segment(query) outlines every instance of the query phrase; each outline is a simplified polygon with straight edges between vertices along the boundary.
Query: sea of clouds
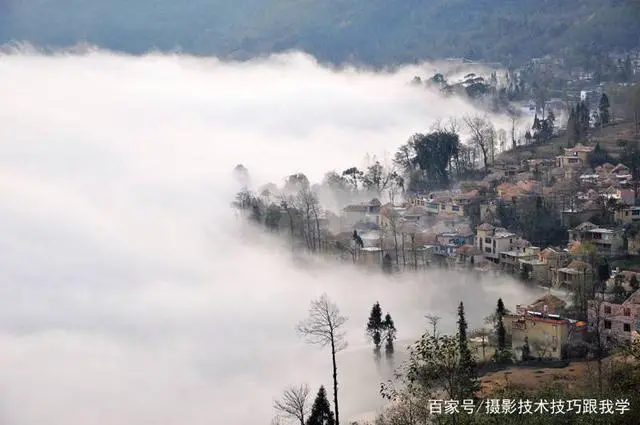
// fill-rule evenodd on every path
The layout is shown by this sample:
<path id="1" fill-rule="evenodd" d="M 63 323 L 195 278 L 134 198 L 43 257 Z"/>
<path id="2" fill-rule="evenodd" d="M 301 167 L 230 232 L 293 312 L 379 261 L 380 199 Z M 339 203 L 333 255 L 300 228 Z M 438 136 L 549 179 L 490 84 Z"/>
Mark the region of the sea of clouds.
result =
<path id="1" fill-rule="evenodd" d="M 479 326 L 500 295 L 511 305 L 531 295 L 510 279 L 480 281 L 469 276 L 435 271 L 389 279 L 341 265 L 296 266 L 278 241 L 246 227 L 229 206 L 236 188 L 230 172 L 238 162 L 247 166 L 254 181 L 281 183 L 285 175 L 300 171 L 317 181 L 327 171 L 361 164 L 365 155 L 389 155 L 414 132 L 425 132 L 437 120 L 474 112 L 474 108 L 460 99 L 444 99 L 435 93 L 406 84 L 418 71 L 430 76 L 434 67 L 405 68 L 393 73 L 327 69 L 308 56 L 293 53 L 242 63 L 157 54 L 135 57 L 94 50 L 79 54 L 45 54 L 22 49 L 0 55 L 0 348 L 0 423 L 11 425 L 84 425 L 267 424 L 273 414 L 272 401 L 286 385 L 308 382 L 314 392 L 320 384 L 330 385 L 329 353 L 303 343 L 295 334 L 295 323 L 304 318 L 310 301 L 325 291 L 349 318 L 346 330 L 350 348 L 338 356 L 343 419 L 380 407 L 378 385 L 383 376 L 374 364 L 363 330 L 371 306 L 376 300 L 394 317 L 401 341 L 412 341 L 426 329 L 425 313 L 441 314 L 443 330 L 453 328 L 457 303 L 465 300 L 471 327 Z"/>

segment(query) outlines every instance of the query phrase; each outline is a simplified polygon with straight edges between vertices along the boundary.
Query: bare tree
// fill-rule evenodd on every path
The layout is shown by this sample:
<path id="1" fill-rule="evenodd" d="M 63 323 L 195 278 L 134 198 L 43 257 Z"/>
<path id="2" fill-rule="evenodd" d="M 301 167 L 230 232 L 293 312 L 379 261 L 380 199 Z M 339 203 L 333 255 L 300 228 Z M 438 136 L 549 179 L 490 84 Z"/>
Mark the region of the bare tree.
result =
<path id="1" fill-rule="evenodd" d="M 466 115 L 463 119 L 467 127 L 471 133 L 471 140 L 474 147 L 481 151 L 483 158 L 484 166 L 485 170 L 488 170 L 489 153 L 490 154 L 494 152 L 495 138 L 495 130 L 489 119 L 478 115 Z"/>
<path id="2" fill-rule="evenodd" d="M 279 416 L 275 416 L 277 417 L 272 418 L 270 425 L 282 425 L 282 421 L 280 417 Z"/>
<path id="3" fill-rule="evenodd" d="M 395 253 L 396 265 L 399 265 L 399 251 L 398 236 L 400 225 L 400 217 L 398 213 L 390 207 L 385 214 L 388 226 L 388 230 L 391 234 L 393 236 L 394 242 Z"/>
<path id="4" fill-rule="evenodd" d="M 486 347 L 491 333 L 488 329 L 484 328 L 474 330 L 470 335 L 474 338 L 480 338 L 481 340 L 482 360 L 485 361 L 486 359 Z"/>
<path id="5" fill-rule="evenodd" d="M 437 334 L 437 325 L 441 318 L 441 317 L 431 313 L 426 315 L 425 316 L 431 325 L 433 330 L 432 336 L 437 337 L 436 332 Z"/>
<path id="6" fill-rule="evenodd" d="M 290 230 L 291 246 L 293 252 L 295 249 L 295 211 L 293 206 L 292 208 L 292 200 L 287 195 L 282 195 L 280 204 L 281 208 L 285 210 L 288 220 Z"/>
<path id="7" fill-rule="evenodd" d="M 304 384 L 299 386 L 291 386 L 284 390 L 283 394 L 281 399 L 274 402 L 274 408 L 285 416 L 298 420 L 301 425 L 305 425 L 305 417 L 308 412 L 307 402 L 310 391 L 308 385 Z"/>
<path id="8" fill-rule="evenodd" d="M 300 336 L 304 337 L 307 342 L 311 344 L 316 344 L 322 347 L 330 346 L 331 351 L 333 374 L 335 425 L 339 425 L 338 385 L 337 372 L 336 353 L 345 349 L 347 345 L 344 332 L 340 330 L 346 322 L 347 318 L 341 315 L 338 307 L 328 298 L 327 294 L 323 294 L 319 299 L 311 302 L 309 310 L 309 317 L 297 325 L 297 331 Z"/>
<path id="9" fill-rule="evenodd" d="M 305 231 L 305 241 L 306 239 L 308 249 L 312 252 L 317 250 L 317 240 L 314 225 L 314 214 L 316 218 L 315 224 L 318 225 L 317 212 L 319 209 L 319 205 L 317 197 L 313 191 L 308 186 L 304 186 L 298 191 L 296 199 L 298 205 L 303 214 L 303 218 Z"/>

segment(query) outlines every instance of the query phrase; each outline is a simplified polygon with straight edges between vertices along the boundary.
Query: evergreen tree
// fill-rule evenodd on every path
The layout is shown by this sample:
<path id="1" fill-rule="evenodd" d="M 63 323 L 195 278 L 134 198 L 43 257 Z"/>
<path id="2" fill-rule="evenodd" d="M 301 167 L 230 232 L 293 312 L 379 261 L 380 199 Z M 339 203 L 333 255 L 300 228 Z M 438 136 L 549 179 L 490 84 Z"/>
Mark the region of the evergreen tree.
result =
<path id="1" fill-rule="evenodd" d="M 630 286 L 634 291 L 638 289 L 639 287 L 639 283 L 637 278 L 635 274 L 631 277 L 630 282 Z"/>
<path id="2" fill-rule="evenodd" d="M 390 257 L 389 253 L 385 253 L 382 260 L 382 266 L 383 272 L 387 273 L 388 274 L 392 273 L 393 269 L 393 265 L 391 255 Z"/>
<path id="3" fill-rule="evenodd" d="M 590 113 L 588 105 L 583 101 L 578 104 L 579 108 L 578 119 L 579 124 L 580 136 L 580 140 L 583 140 L 586 136 L 587 131 L 590 127 Z"/>
<path id="4" fill-rule="evenodd" d="M 579 141 L 580 137 L 580 132 L 578 127 L 577 116 L 577 112 L 575 107 L 572 107 L 570 113 L 567 123 L 567 144 L 568 148 L 572 147 Z"/>
<path id="5" fill-rule="evenodd" d="M 505 308 L 504 304 L 501 298 L 499 298 L 497 304 L 495 315 L 496 323 L 495 328 L 497 340 L 496 361 L 503 362 L 508 353 L 506 347 L 506 330 L 504 326 L 503 317 L 507 312 Z"/>
<path id="6" fill-rule="evenodd" d="M 389 313 L 387 313 L 384 320 L 383 325 L 385 336 L 386 343 L 385 346 L 385 352 L 388 359 L 393 355 L 394 351 L 394 347 L 393 342 L 396 338 L 396 329 L 393 321 Z"/>
<path id="7" fill-rule="evenodd" d="M 368 321 L 366 329 L 367 333 L 371 338 L 374 344 L 374 353 L 379 354 L 382 337 L 382 333 L 384 325 L 382 319 L 382 311 L 380 306 L 377 301 L 373 306 L 371 310 L 370 316 Z"/>
<path id="8" fill-rule="evenodd" d="M 609 111 L 610 105 L 608 97 L 605 92 L 603 93 L 600 100 L 599 107 L 600 118 L 600 122 L 602 125 L 607 124 L 610 122 L 610 113 Z"/>
<path id="9" fill-rule="evenodd" d="M 321 386 L 314 401 L 310 415 L 305 425 L 335 425 L 335 420 L 329 404 L 324 386 Z"/>
<path id="10" fill-rule="evenodd" d="M 480 389 L 479 383 L 477 379 L 476 370 L 476 365 L 473 359 L 468 345 L 467 334 L 467 324 L 464 311 L 464 306 L 461 301 L 458 308 L 458 344 L 460 360 L 459 359 L 460 369 L 458 387 L 460 392 L 459 396 L 463 399 L 473 398 L 476 391 Z"/>
<path id="11" fill-rule="evenodd" d="M 500 297 L 497 302 L 496 313 L 499 316 L 504 316 L 505 313 L 506 315 L 506 310 L 502 299 Z"/>
<path id="12" fill-rule="evenodd" d="M 529 360 L 530 356 L 530 348 L 527 335 L 526 337 L 525 335 L 524 342 L 524 343 L 522 347 L 522 360 L 525 361 Z"/>
<path id="13" fill-rule="evenodd" d="M 532 129 L 538 131 L 541 129 L 541 124 L 539 119 L 538 118 L 537 113 L 534 118 L 534 123 L 533 121 Z"/>
<path id="14" fill-rule="evenodd" d="M 497 338 L 498 343 L 497 352 L 501 354 L 505 352 L 506 348 L 506 330 L 504 326 L 503 317 L 499 315 L 496 328 Z"/>

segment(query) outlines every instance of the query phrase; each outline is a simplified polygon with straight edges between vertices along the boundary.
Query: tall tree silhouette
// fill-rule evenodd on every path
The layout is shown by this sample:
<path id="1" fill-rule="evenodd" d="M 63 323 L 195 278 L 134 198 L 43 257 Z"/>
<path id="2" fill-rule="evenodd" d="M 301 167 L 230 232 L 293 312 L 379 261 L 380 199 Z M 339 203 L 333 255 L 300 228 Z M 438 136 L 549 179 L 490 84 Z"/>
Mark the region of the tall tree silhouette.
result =
<path id="1" fill-rule="evenodd" d="M 366 328 L 367 333 L 371 338 L 374 345 L 374 352 L 379 356 L 382 337 L 383 328 L 382 311 L 380 305 L 377 301 L 372 307 L 368 322 Z"/>
<path id="2" fill-rule="evenodd" d="M 331 411 L 324 386 L 321 386 L 318 392 L 314 402 L 308 419 L 305 425 L 336 425 L 339 423 L 334 418 L 333 412 Z"/>
<path id="3" fill-rule="evenodd" d="M 320 345 L 322 347 L 330 346 L 331 350 L 333 376 L 335 421 L 335 425 L 339 425 L 338 381 L 337 374 L 337 370 L 336 353 L 346 348 L 347 344 L 345 338 L 342 328 L 347 321 L 347 317 L 342 316 L 337 306 L 328 298 L 327 294 L 324 294 L 317 300 L 312 301 L 309 310 L 309 316 L 306 320 L 299 323 L 297 327 L 298 333 L 305 338 L 308 343 Z"/>

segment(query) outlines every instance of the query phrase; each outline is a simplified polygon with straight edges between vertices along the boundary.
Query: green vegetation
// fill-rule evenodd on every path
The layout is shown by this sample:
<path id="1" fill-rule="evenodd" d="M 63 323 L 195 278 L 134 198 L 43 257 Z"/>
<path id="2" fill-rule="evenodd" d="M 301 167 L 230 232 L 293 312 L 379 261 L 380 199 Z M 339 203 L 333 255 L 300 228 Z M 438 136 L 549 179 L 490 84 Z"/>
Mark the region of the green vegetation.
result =
<path id="1" fill-rule="evenodd" d="M 243 58 L 291 49 L 308 51 L 320 60 L 335 63 L 350 61 L 381 66 L 431 58 L 464 57 L 470 59 L 517 63 L 549 53 L 557 53 L 569 61 L 588 66 L 601 51 L 628 50 L 638 45 L 639 6 L 632 0 L 582 0 L 578 1 L 552 0 L 433 0 L 429 1 L 407 0 L 401 2 L 349 0 L 320 1 L 298 0 L 239 0 L 235 2 L 216 0 L 182 2 L 153 0 L 96 2 L 22 0 L 0 8 L 0 43 L 14 39 L 31 41 L 41 45 L 66 45 L 85 40 L 115 49 L 138 53 L 154 48 L 169 49 L 180 47 L 187 52 Z"/>

